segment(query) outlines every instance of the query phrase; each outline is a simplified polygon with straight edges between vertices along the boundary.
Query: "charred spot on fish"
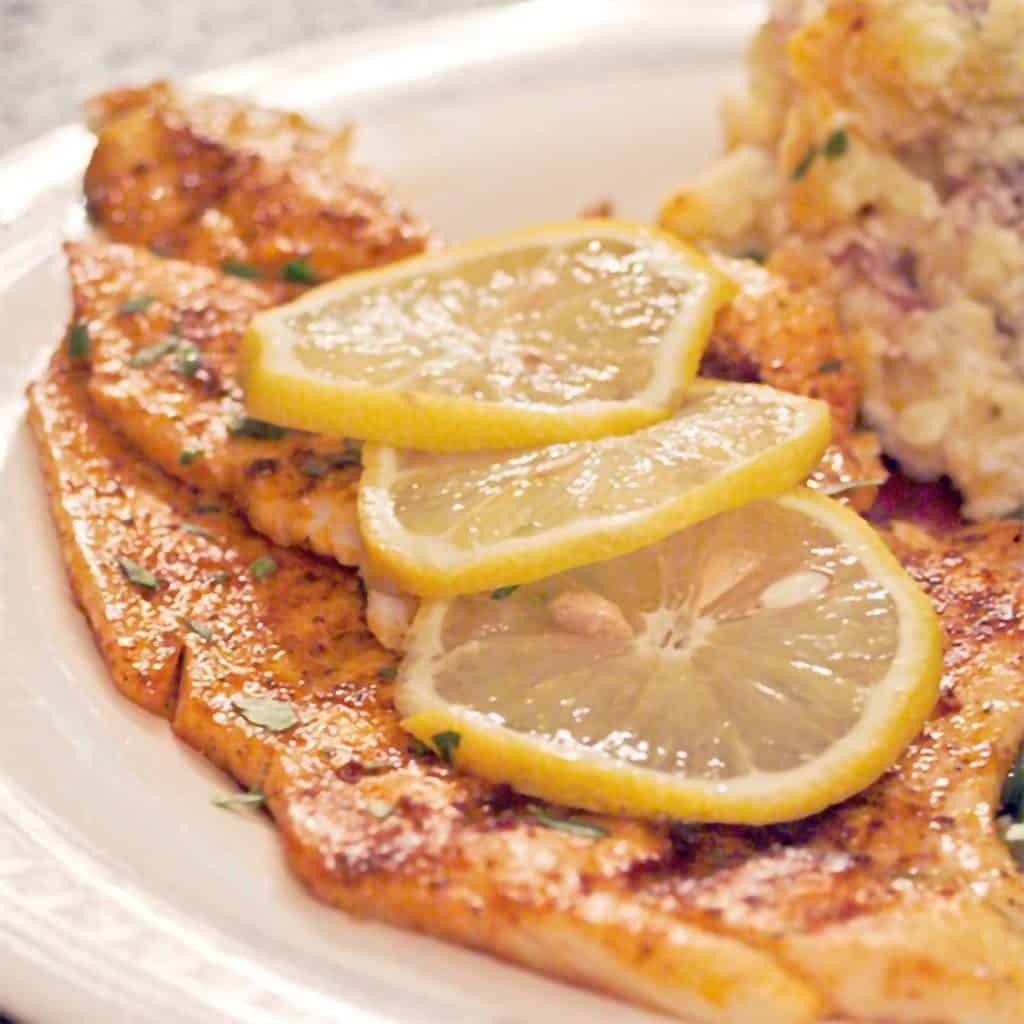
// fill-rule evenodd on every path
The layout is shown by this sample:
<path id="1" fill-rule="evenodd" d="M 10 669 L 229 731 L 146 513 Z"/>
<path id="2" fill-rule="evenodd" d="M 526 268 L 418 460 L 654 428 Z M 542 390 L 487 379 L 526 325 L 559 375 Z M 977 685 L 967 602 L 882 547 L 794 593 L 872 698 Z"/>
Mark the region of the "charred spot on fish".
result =
<path id="1" fill-rule="evenodd" d="M 762 370 L 760 365 L 750 353 L 738 350 L 731 354 L 725 351 L 725 346 L 715 344 L 715 338 L 705 352 L 700 364 L 699 375 L 703 377 L 742 383 L 758 383 L 762 378 Z M 725 339 L 726 343 L 731 339 Z"/>

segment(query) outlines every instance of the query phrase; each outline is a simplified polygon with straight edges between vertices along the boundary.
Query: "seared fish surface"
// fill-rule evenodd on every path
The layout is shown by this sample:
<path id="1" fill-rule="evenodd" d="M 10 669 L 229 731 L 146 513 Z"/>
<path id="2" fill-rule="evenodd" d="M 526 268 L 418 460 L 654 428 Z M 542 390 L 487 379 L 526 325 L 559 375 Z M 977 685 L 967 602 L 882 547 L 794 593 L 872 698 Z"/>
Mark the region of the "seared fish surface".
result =
<path id="1" fill-rule="evenodd" d="M 392 704 L 387 657 L 366 631 L 354 574 L 332 562 L 272 546 L 228 511 L 209 511 L 209 499 L 165 475 L 105 424 L 89 403 L 87 368 L 60 355 L 31 391 L 31 416 L 70 577 L 119 688 L 132 700 L 169 717 L 177 734 L 247 785 L 262 787 L 293 867 L 317 896 L 340 907 L 447 938 L 695 1021 L 802 1024 L 826 1018 L 1017 1024 L 1024 1001 L 1024 886 L 992 823 L 1000 784 L 1024 730 L 1024 529 L 1015 521 L 972 527 L 940 541 L 906 525 L 891 528 L 891 546 L 938 607 L 948 638 L 943 699 L 918 740 L 880 781 L 856 798 L 802 823 L 766 828 L 659 826 L 622 819 L 595 820 L 608 834 L 570 835 L 544 825 L 567 812 L 548 807 L 544 818 L 507 787 L 485 785 L 428 755 L 409 753 Z M 295 721 L 278 732 L 252 723 L 235 702 L 242 696 L 269 696 L 290 709 Z M 153 587 L 127 579 L 125 557 L 155 573 Z M 253 574 L 254 559 L 270 557 L 278 571 Z"/>
<path id="2" fill-rule="evenodd" d="M 267 109 L 226 97 L 190 93 L 164 81 L 142 87 L 117 90 L 97 97 L 90 105 L 90 119 L 99 139 L 84 179 L 89 211 L 112 239 L 151 246 L 162 253 L 209 265 L 233 267 L 237 273 L 300 284 L 374 266 L 420 252 L 428 242 L 428 229 L 394 199 L 376 175 L 350 162 L 351 127 L 330 133 L 297 114 Z"/>

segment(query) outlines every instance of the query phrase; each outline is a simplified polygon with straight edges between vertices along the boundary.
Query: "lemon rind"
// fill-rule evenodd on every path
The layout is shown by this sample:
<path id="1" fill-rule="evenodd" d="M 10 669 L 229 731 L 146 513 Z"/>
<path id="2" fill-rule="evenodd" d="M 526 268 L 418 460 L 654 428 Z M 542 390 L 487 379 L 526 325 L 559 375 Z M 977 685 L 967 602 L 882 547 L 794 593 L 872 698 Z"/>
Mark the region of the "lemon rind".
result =
<path id="1" fill-rule="evenodd" d="M 761 825 L 807 817 L 847 798 L 869 786 L 896 761 L 923 726 L 938 697 L 942 665 L 942 631 L 933 607 L 871 527 L 853 512 L 829 498 L 801 488 L 775 500 L 827 524 L 855 552 L 870 573 L 885 584 L 896 605 L 900 619 L 899 643 L 889 671 L 873 692 L 854 728 L 822 755 L 798 768 L 722 781 L 697 781 L 633 766 L 581 751 L 568 755 L 546 739 L 526 739 L 470 710 L 451 708 L 433 692 L 426 669 L 445 611 L 445 602 L 424 601 L 411 634 L 412 640 L 400 673 L 396 701 L 405 728 L 424 742 L 447 729 L 461 733 L 456 760 L 461 768 L 494 782 L 506 782 L 527 795 L 600 813 L 740 824 Z"/>
<path id="2" fill-rule="evenodd" d="M 589 440 L 639 429 L 666 418 L 697 372 L 717 310 L 733 296 L 736 287 L 699 252 L 668 233 L 635 222 L 609 219 L 568 222 L 467 243 L 380 268 L 355 273 L 311 290 L 293 302 L 254 316 L 244 337 L 241 351 L 242 377 L 250 414 L 288 427 L 402 447 L 441 452 L 538 446 L 563 441 Z M 374 387 L 323 380 L 295 368 L 289 354 L 289 345 L 272 341 L 286 318 L 323 304 L 326 294 L 343 296 L 417 273 L 454 268 L 475 255 L 511 250 L 546 240 L 571 240 L 585 234 L 628 241 L 654 240 L 685 256 L 697 275 L 694 300 L 673 322 L 653 362 L 650 382 L 643 391 L 622 400 L 591 400 L 568 406 L 492 402 L 391 387 Z"/>
<path id="3" fill-rule="evenodd" d="M 830 412 L 826 403 L 757 385 L 703 381 L 695 383 L 692 393 L 723 387 L 771 394 L 771 400 L 807 410 L 803 431 L 703 484 L 655 507 L 589 521 L 585 529 L 569 524 L 526 539 L 513 537 L 488 547 L 486 554 L 476 556 L 431 537 L 420 538 L 409 534 L 399 523 L 388 495 L 385 478 L 395 455 L 386 448 L 364 447 L 358 504 L 361 533 L 375 567 L 389 575 L 405 590 L 424 597 L 449 597 L 534 581 L 559 572 L 630 553 L 711 516 L 751 501 L 778 496 L 805 480 L 825 451 L 831 435 Z"/>

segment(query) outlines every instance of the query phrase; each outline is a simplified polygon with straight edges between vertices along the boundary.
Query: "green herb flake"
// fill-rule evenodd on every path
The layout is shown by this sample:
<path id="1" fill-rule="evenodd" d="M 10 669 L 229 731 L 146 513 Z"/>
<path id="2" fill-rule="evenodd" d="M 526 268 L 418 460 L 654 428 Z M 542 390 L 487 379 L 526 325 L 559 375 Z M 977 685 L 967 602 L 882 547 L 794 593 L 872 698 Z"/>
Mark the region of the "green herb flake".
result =
<path id="1" fill-rule="evenodd" d="M 414 756 L 424 756 L 436 753 L 431 747 L 424 743 L 416 737 L 410 737 L 407 744 L 407 749 L 410 754 Z"/>
<path id="2" fill-rule="evenodd" d="M 220 585 L 226 584 L 230 578 L 230 574 L 225 570 L 219 570 L 210 575 L 210 582 Z"/>
<path id="3" fill-rule="evenodd" d="M 396 678 L 398 673 L 397 667 L 393 666 L 382 666 L 377 671 L 377 675 L 380 680 L 392 680 Z"/>
<path id="4" fill-rule="evenodd" d="M 1001 518 L 1015 520 L 1024 520 L 1024 506 L 1021 506 L 1005 515 Z"/>
<path id="5" fill-rule="evenodd" d="M 361 454 L 359 450 L 354 448 L 349 448 L 342 451 L 329 454 L 327 457 L 329 463 L 332 468 L 341 468 L 349 466 L 357 466 L 361 464 Z"/>
<path id="6" fill-rule="evenodd" d="M 91 346 L 88 322 L 81 321 L 76 323 L 71 327 L 68 340 L 68 355 L 74 359 L 85 359 L 89 357 Z"/>
<path id="7" fill-rule="evenodd" d="M 258 268 L 250 264 L 238 260 L 228 259 L 221 262 L 221 268 L 223 272 L 237 277 L 248 279 L 257 279 L 262 277 L 262 271 Z"/>
<path id="8" fill-rule="evenodd" d="M 303 474 L 312 478 L 321 478 L 327 474 L 329 470 L 327 463 L 319 459 L 309 459 L 301 464 L 300 470 Z"/>
<path id="9" fill-rule="evenodd" d="M 213 631 L 210 625 L 202 621 L 189 618 L 190 617 L 183 617 L 183 623 L 190 631 L 201 637 L 204 641 L 209 642 L 213 640 Z"/>
<path id="10" fill-rule="evenodd" d="M 156 243 L 151 243 L 148 248 L 152 254 L 161 258 L 171 258 L 174 254 L 174 250 L 169 246 Z"/>
<path id="11" fill-rule="evenodd" d="M 118 313 L 124 315 L 129 315 L 144 312 L 148 310 L 155 300 L 152 295 L 144 294 L 127 300 L 121 303 L 118 308 Z"/>
<path id="12" fill-rule="evenodd" d="M 278 570 L 278 565 L 272 557 L 268 556 L 260 556 L 253 561 L 249 567 L 250 574 L 254 579 L 261 580 L 272 577 Z"/>
<path id="13" fill-rule="evenodd" d="M 841 359 L 834 359 L 822 363 L 818 367 L 818 373 L 832 373 L 841 371 L 844 364 Z"/>
<path id="14" fill-rule="evenodd" d="M 181 525 L 183 532 L 206 539 L 214 539 L 214 534 L 203 526 L 186 522 Z"/>
<path id="15" fill-rule="evenodd" d="M 243 415 L 233 420 L 229 427 L 229 433 L 235 437 L 245 437 L 260 440 L 275 440 L 283 438 L 289 432 L 286 428 L 251 417 Z"/>
<path id="16" fill-rule="evenodd" d="M 307 284 L 311 285 L 319 283 L 320 278 L 309 265 L 306 256 L 291 261 L 282 268 L 282 279 L 288 282 Z"/>
<path id="17" fill-rule="evenodd" d="M 204 454 L 203 449 L 199 447 L 186 447 L 180 451 L 178 460 L 181 465 L 188 466 L 192 464 Z"/>
<path id="18" fill-rule="evenodd" d="M 218 513 L 223 510 L 223 506 L 218 503 L 208 502 L 195 502 L 192 507 L 193 514 L 207 514 Z"/>
<path id="19" fill-rule="evenodd" d="M 129 364 L 133 367 L 148 367 L 153 365 L 165 356 L 177 349 L 178 343 L 177 338 L 169 337 L 161 341 L 139 350 L 129 360 Z"/>
<path id="20" fill-rule="evenodd" d="M 1024 821 L 1024 747 L 1022 747 L 1014 763 L 1009 772 L 1002 788 L 1001 797 L 1001 813 L 1010 816 L 1013 821 L 1019 822 Z"/>
<path id="21" fill-rule="evenodd" d="M 367 812 L 375 818 L 381 820 L 385 819 L 393 813 L 394 809 L 394 805 L 386 801 L 378 799 L 370 799 L 365 802 L 364 806 Z"/>
<path id="22" fill-rule="evenodd" d="M 749 260 L 758 264 L 762 265 L 766 262 L 767 256 L 763 250 L 752 248 L 740 253 L 740 258 Z"/>
<path id="23" fill-rule="evenodd" d="M 519 589 L 519 585 L 506 585 L 493 590 L 490 595 L 492 600 L 502 600 L 512 595 L 515 591 Z"/>
<path id="24" fill-rule="evenodd" d="M 817 156 L 819 151 L 817 145 L 811 145 L 794 168 L 791 174 L 791 179 L 794 181 L 800 181 L 809 171 Z"/>
<path id="25" fill-rule="evenodd" d="M 847 152 L 849 145 L 849 140 L 846 130 L 839 129 L 831 133 L 826 140 L 822 149 L 825 157 L 832 160 L 840 158 Z"/>
<path id="26" fill-rule="evenodd" d="M 454 764 L 454 760 L 455 752 L 459 747 L 461 740 L 461 735 L 457 732 L 448 730 L 432 735 L 432 741 L 440 758 L 448 764 Z"/>
<path id="27" fill-rule="evenodd" d="M 299 721 L 290 703 L 265 695 L 249 696 L 237 695 L 232 698 L 231 703 L 249 723 L 275 732 L 283 732 L 294 727 Z"/>
<path id="28" fill-rule="evenodd" d="M 123 573 L 130 582 L 151 591 L 157 590 L 159 586 L 159 581 L 155 574 L 143 565 L 127 558 L 119 558 L 118 563 Z"/>
<path id="29" fill-rule="evenodd" d="M 835 497 L 857 489 L 873 487 L 880 487 L 886 483 L 886 478 L 875 478 L 837 483 L 823 487 L 817 488 L 818 492 L 830 497 Z"/>
<path id="30" fill-rule="evenodd" d="M 262 806 L 265 801 L 265 795 L 260 789 L 256 788 L 244 793 L 234 793 L 214 798 L 211 802 L 216 808 L 230 808 L 240 806 Z"/>
<path id="31" fill-rule="evenodd" d="M 195 376 L 202 365 L 201 355 L 195 345 L 190 342 L 185 341 L 179 344 L 175 369 L 177 373 L 189 377 Z"/>
<path id="32" fill-rule="evenodd" d="M 592 822 L 572 817 L 560 817 L 547 808 L 537 805 L 530 805 L 528 810 L 532 817 L 543 827 L 580 837 L 594 839 L 606 837 L 609 833 L 607 829 L 602 826 Z"/>

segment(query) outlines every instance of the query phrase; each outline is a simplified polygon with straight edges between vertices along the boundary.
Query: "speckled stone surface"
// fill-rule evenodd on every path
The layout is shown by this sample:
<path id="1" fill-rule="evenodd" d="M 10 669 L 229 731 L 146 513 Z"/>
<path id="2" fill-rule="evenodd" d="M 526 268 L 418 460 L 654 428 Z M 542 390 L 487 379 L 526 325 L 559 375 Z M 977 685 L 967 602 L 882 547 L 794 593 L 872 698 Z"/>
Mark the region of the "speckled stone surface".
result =
<path id="1" fill-rule="evenodd" d="M 151 0 L 0 0 L 0 153 L 78 115 L 79 104 L 86 97 L 111 85 L 163 76 L 182 77 L 335 34 L 491 5 L 502 0 L 211 0 L 176 0 L 167 4 Z"/>

